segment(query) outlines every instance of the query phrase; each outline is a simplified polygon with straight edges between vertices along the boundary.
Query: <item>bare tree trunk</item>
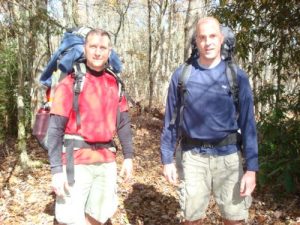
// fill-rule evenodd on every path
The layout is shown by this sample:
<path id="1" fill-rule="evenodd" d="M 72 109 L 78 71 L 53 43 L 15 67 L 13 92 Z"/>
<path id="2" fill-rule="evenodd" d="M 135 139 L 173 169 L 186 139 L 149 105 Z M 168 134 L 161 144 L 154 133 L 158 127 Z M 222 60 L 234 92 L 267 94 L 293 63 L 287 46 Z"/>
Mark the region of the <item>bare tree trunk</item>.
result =
<path id="1" fill-rule="evenodd" d="M 80 9 L 78 4 L 78 0 L 72 0 L 72 19 L 74 22 L 74 26 L 79 26 L 79 23 L 81 26 L 81 17 L 78 15 L 80 15 L 79 12 Z"/>
<path id="2" fill-rule="evenodd" d="M 17 34 L 18 56 L 18 81 L 17 96 L 18 128 L 18 133 L 17 150 L 20 155 L 20 159 L 21 165 L 24 169 L 28 168 L 29 161 L 29 157 L 27 153 L 26 142 L 26 117 L 24 97 L 25 92 L 24 83 L 25 78 L 26 60 L 24 50 L 24 46 L 26 46 L 24 39 L 24 25 L 19 27 L 20 33 Z M 20 8 L 19 4 L 13 4 L 11 11 L 13 19 L 18 23 L 15 24 L 21 24 L 25 22 L 21 15 L 21 11 L 24 10 Z"/>
<path id="3" fill-rule="evenodd" d="M 74 3 L 73 3 L 75 7 L 74 6 L 75 10 L 73 10 L 73 16 L 77 16 L 73 18 L 77 18 L 75 23 L 79 26 L 84 26 L 88 25 L 90 21 L 89 20 L 90 16 L 90 11 L 92 7 L 89 7 L 94 4 L 94 0 L 77 0 L 77 5 L 75 5 L 76 0 Z M 74 12 L 75 11 L 77 12 Z"/>
<path id="4" fill-rule="evenodd" d="M 114 38 L 114 43 L 116 46 L 118 35 L 122 27 L 123 26 L 124 26 L 125 17 L 130 6 L 131 2 L 131 0 L 128 0 L 124 6 L 124 10 L 123 7 L 122 8 L 124 1 L 122 0 L 123 1 L 118 1 L 118 6 L 117 13 L 118 13 L 120 18 L 119 21 L 116 32 L 115 31 Z"/>
<path id="5" fill-rule="evenodd" d="M 184 41 L 184 60 L 186 60 L 189 56 L 191 41 L 192 36 L 195 31 L 196 21 L 197 23 L 198 19 L 206 15 L 207 14 L 206 5 L 206 1 L 202 0 L 190 0 L 192 1 L 188 1 L 188 7 L 186 13 L 184 28 L 184 32 L 185 36 Z"/>
<path id="6" fill-rule="evenodd" d="M 147 1 L 148 11 L 148 39 L 149 44 L 148 51 L 148 67 L 149 85 L 149 104 L 148 106 L 150 110 L 152 106 L 153 92 L 153 79 L 151 70 L 152 62 L 152 36 L 151 19 L 151 10 L 152 6 L 151 5 L 151 0 L 149 0 Z"/>
<path id="7" fill-rule="evenodd" d="M 276 84 L 277 88 L 275 96 L 275 105 L 276 109 L 280 108 L 281 97 L 282 93 L 282 86 L 281 88 L 282 82 L 282 76 L 281 74 L 284 69 L 282 65 L 283 64 L 278 64 L 277 68 L 275 69 L 276 73 Z M 284 46 L 283 44 L 279 44 L 278 48 L 280 51 L 279 50 L 278 61 L 280 62 L 284 61 L 283 52 L 285 51 L 283 50 Z M 283 30 L 281 36 L 284 37 Z M 282 39 L 283 41 L 283 38 Z"/>
<path id="8" fill-rule="evenodd" d="M 19 30 L 16 32 L 17 38 L 17 43 L 18 55 L 17 59 L 18 63 L 18 80 L 17 97 L 18 119 L 18 142 L 17 149 L 20 155 L 21 166 L 26 169 L 26 168 L 39 165 L 39 163 L 32 162 L 29 157 L 27 153 L 27 147 L 26 143 L 27 137 L 27 127 L 29 128 L 31 124 L 30 113 L 28 109 L 27 111 L 25 105 L 31 103 L 29 94 L 32 86 L 34 73 L 33 68 L 33 63 L 36 50 L 36 44 L 37 28 L 39 27 L 37 18 L 40 12 L 40 9 L 45 7 L 45 5 L 41 5 L 37 3 L 25 4 L 19 3 L 14 4 L 11 10 L 11 14 L 15 23 L 15 29 Z M 26 103 L 24 99 L 28 99 Z"/>
<path id="9" fill-rule="evenodd" d="M 174 35 L 177 29 L 176 25 L 177 23 L 175 15 L 176 13 L 176 4 L 173 2 L 170 6 L 168 18 L 168 24 L 169 22 L 168 30 L 168 34 L 169 40 L 166 42 L 167 46 L 167 52 L 165 53 L 164 66 L 165 64 L 164 70 L 162 75 L 161 94 L 162 95 L 161 100 L 162 105 L 165 105 L 167 97 L 169 82 L 169 78 L 171 74 L 171 68 L 173 65 L 174 61 L 176 61 L 174 55 L 174 43 L 176 43 L 174 39 Z M 180 36 L 175 37 L 180 39 Z M 176 52 L 176 54 L 181 54 L 178 52 Z"/>
<path id="10" fill-rule="evenodd" d="M 24 169 L 29 167 L 29 157 L 27 153 L 26 138 L 26 131 L 25 127 L 26 127 L 25 113 L 24 92 L 24 73 L 23 69 L 22 54 L 21 52 L 19 52 L 18 60 L 20 64 L 19 65 L 19 74 L 18 79 L 19 83 L 18 84 L 17 98 L 18 116 L 18 144 L 17 146 L 19 154 L 20 152 L 20 157 L 21 165 Z M 20 50 L 23 42 L 19 36 L 18 41 L 18 45 Z"/>
<path id="11" fill-rule="evenodd" d="M 187 10 L 186 15 L 184 26 L 184 32 L 185 36 L 184 41 L 184 59 L 186 60 L 189 56 L 190 42 L 191 30 L 191 26 L 193 23 L 192 24 L 190 17 L 191 19 L 191 2 L 193 1 L 188 1 L 188 6 Z"/>
<path id="12" fill-rule="evenodd" d="M 76 26 L 76 22 L 74 16 L 77 14 L 74 12 L 75 2 L 77 1 L 73 0 L 64 0 L 66 1 L 62 1 L 63 10 L 64 26 L 67 27 L 72 27 Z"/>
<path id="13" fill-rule="evenodd" d="M 161 1 L 155 2 L 154 0 L 153 5 L 154 6 L 150 5 L 150 9 L 148 9 L 148 12 L 151 12 L 152 7 L 155 7 L 156 11 L 157 11 L 156 28 L 152 28 L 150 13 L 148 15 L 148 21 L 150 22 L 149 35 L 149 41 L 151 41 L 151 52 L 149 52 L 149 57 L 151 57 L 149 63 L 149 73 L 150 71 L 149 80 L 149 89 L 150 93 L 149 98 L 149 109 L 153 108 L 152 107 L 152 103 L 155 93 L 158 97 L 158 90 L 160 86 L 157 81 L 161 79 L 162 73 L 162 66 L 163 58 L 162 54 L 164 51 L 163 49 L 165 45 L 166 36 L 165 32 L 164 19 L 169 5 L 169 1 Z M 156 30 L 156 34 L 153 39 L 151 35 L 155 32 Z M 156 89 L 156 93 L 154 92 Z"/>

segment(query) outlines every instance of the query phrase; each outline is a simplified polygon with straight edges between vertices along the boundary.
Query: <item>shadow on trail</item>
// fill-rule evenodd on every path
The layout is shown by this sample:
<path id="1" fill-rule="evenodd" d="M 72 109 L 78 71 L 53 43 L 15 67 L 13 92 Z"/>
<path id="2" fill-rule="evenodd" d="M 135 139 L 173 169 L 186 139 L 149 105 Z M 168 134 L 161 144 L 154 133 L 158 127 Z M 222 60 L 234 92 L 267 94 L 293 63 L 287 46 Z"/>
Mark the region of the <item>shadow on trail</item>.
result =
<path id="1" fill-rule="evenodd" d="M 142 183 L 137 183 L 133 185 L 133 191 L 124 202 L 124 206 L 126 211 L 129 222 L 134 225 L 175 225 L 180 224 L 178 216 L 179 212 L 179 204 L 177 200 L 173 197 L 164 195 L 156 190 L 154 186 L 150 185 L 140 184 Z"/>

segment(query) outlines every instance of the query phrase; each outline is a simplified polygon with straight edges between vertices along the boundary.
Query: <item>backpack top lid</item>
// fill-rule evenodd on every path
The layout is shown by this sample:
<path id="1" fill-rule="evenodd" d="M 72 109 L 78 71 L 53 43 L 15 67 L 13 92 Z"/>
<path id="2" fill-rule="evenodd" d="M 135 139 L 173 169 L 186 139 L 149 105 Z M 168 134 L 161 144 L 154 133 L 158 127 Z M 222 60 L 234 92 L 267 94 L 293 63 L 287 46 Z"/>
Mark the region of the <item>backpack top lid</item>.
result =
<path id="1" fill-rule="evenodd" d="M 81 36 L 84 40 L 89 31 L 93 30 L 92 29 L 91 27 L 74 27 L 72 28 L 68 28 L 67 27 L 66 32 L 74 34 L 80 36 Z"/>
<path id="2" fill-rule="evenodd" d="M 221 47 L 221 58 L 224 60 L 232 60 L 233 55 L 235 47 L 236 40 L 235 37 L 233 30 L 229 27 L 224 25 L 220 25 L 220 28 L 222 33 L 224 37 L 224 39 L 223 43 Z M 199 51 L 196 44 L 196 32 L 194 32 L 194 33 L 191 40 L 191 47 L 192 51 L 190 56 L 187 60 L 186 63 L 191 64 L 191 62 L 195 59 L 199 57 Z"/>
<path id="3" fill-rule="evenodd" d="M 62 72 L 67 74 L 73 72 L 73 65 L 77 62 L 82 62 L 85 60 L 83 47 L 85 42 L 85 38 L 87 34 L 91 29 L 90 27 L 76 27 L 67 29 L 63 36 L 59 47 L 53 54 L 48 62 L 47 66 L 43 70 L 39 80 L 41 84 L 50 87 L 52 82 L 51 78 L 53 73 L 59 68 Z M 114 49 L 112 49 L 109 59 L 108 64 L 113 72 L 117 74 L 121 73 L 123 68 L 122 62 L 118 55 Z"/>

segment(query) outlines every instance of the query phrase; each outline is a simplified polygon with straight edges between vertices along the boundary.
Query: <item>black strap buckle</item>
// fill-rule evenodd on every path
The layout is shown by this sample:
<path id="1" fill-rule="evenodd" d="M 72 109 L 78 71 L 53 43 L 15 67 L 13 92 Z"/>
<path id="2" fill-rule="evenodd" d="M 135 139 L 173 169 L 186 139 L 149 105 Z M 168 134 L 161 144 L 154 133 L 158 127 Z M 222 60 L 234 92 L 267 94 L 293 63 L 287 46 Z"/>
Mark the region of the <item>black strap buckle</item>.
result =
<path id="1" fill-rule="evenodd" d="M 210 143 L 204 143 L 199 147 L 206 148 L 213 148 L 216 146 Z"/>

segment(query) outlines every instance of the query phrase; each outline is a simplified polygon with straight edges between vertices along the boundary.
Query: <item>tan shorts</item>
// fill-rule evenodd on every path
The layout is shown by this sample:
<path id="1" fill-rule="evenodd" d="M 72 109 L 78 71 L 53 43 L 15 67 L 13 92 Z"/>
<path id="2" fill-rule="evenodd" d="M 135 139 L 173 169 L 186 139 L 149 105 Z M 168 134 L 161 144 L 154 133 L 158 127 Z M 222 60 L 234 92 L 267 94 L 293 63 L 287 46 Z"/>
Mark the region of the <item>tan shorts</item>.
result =
<path id="1" fill-rule="evenodd" d="M 240 197 L 240 181 L 243 174 L 241 153 L 239 152 L 224 156 L 219 156 L 202 154 L 191 151 L 182 151 L 180 150 L 176 152 L 176 162 L 180 180 L 179 191 L 180 204 L 186 220 L 193 221 L 205 217 L 205 213 L 209 203 L 211 194 L 212 192 L 218 205 L 223 218 L 230 220 L 247 220 L 248 216 L 248 210 L 251 204 L 252 200 L 251 196 L 244 197 Z"/>
<path id="2" fill-rule="evenodd" d="M 117 209 L 118 202 L 117 197 L 117 173 L 116 163 L 100 163 L 88 165 L 75 165 L 75 183 L 71 188 L 67 196 L 63 197 L 56 197 L 55 214 L 57 221 L 61 223 L 78 225 L 85 224 L 85 213 L 89 214 L 92 217 L 99 222 L 104 223 L 114 214 Z"/>

